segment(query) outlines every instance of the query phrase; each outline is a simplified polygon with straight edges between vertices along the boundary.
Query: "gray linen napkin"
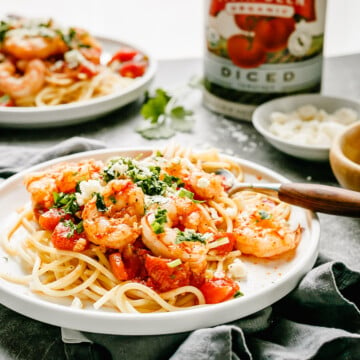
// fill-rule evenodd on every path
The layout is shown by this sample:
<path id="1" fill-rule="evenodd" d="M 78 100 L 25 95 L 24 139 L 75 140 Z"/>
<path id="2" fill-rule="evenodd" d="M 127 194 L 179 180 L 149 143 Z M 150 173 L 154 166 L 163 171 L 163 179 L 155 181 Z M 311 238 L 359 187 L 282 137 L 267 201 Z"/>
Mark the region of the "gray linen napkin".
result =
<path id="1" fill-rule="evenodd" d="M 99 334 L 62 329 L 62 335 L 67 359 L 159 360 L 163 359 L 180 360 L 197 359 L 201 360 L 266 359 L 282 360 L 329 359 L 342 359 L 351 360 L 360 359 L 360 273 L 348 268 L 344 263 L 325 258 L 320 255 L 315 267 L 305 276 L 295 290 L 274 305 L 245 318 L 226 324 L 185 333 L 156 336 L 120 336 Z M 56 157 L 76 152 L 106 147 L 98 141 L 75 137 L 48 149 L 34 149 L 0 146 L 0 177 L 6 177 L 34 164 Z"/>

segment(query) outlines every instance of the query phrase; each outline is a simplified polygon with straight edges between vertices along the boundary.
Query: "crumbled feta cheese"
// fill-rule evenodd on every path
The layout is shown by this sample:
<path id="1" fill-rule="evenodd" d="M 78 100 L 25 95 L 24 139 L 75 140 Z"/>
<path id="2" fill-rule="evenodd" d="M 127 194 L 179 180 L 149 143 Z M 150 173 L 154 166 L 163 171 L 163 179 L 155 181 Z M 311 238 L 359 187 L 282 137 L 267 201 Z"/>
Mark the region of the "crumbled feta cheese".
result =
<path id="1" fill-rule="evenodd" d="M 69 68 L 75 68 L 81 64 L 82 64 L 87 61 L 86 60 L 84 57 L 78 50 L 75 49 L 68 51 L 64 54 L 64 58 L 65 60 L 68 64 Z"/>
<path id="2" fill-rule="evenodd" d="M 234 279 L 238 279 L 243 278 L 246 276 L 246 270 L 245 266 L 241 260 L 237 258 L 228 266 L 228 275 Z"/>
<path id="3" fill-rule="evenodd" d="M 124 175 L 128 169 L 128 165 L 124 164 L 120 162 L 117 162 L 113 164 L 111 168 L 111 172 L 115 174 L 115 173 L 119 175 Z"/>
<path id="4" fill-rule="evenodd" d="M 101 193 L 102 189 L 102 187 L 99 181 L 97 180 L 89 180 L 87 181 L 83 181 L 79 183 L 79 187 L 80 191 L 79 193 L 76 193 L 76 199 L 79 205 L 81 206 L 85 204 L 87 202 L 93 197 L 94 193 Z"/>
<path id="5" fill-rule="evenodd" d="M 286 141 L 290 141 L 297 144 L 308 145 L 313 145 L 330 146 L 332 141 L 336 134 L 343 130 L 346 126 L 355 122 L 359 117 L 355 110 L 347 108 L 342 108 L 336 111 L 332 114 L 328 114 L 324 109 L 318 109 L 312 105 L 305 105 L 300 107 L 296 110 L 290 113 L 274 112 L 270 114 L 270 125 L 269 129 L 271 133 Z"/>
<path id="6" fill-rule="evenodd" d="M 210 182 L 208 178 L 203 177 L 201 178 L 197 181 L 197 186 L 200 188 L 206 188 L 210 186 Z"/>

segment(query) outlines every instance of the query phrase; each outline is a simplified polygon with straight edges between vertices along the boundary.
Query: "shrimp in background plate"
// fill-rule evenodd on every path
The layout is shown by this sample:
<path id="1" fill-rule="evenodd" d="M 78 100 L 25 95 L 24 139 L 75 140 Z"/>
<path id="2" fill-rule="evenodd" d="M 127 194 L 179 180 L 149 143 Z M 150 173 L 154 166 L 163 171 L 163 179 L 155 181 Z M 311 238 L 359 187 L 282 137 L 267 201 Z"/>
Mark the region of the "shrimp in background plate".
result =
<path id="1" fill-rule="evenodd" d="M 238 205 L 243 210 L 234 222 L 234 231 L 236 234 L 236 246 L 242 253 L 253 255 L 259 257 L 269 257 L 276 256 L 296 248 L 300 240 L 301 230 L 299 226 L 295 229 L 291 228 L 288 220 L 290 213 L 290 206 L 273 197 L 251 191 L 245 191 L 235 194 L 234 198 Z"/>
<path id="2" fill-rule="evenodd" d="M 82 214 L 83 224 L 85 233 L 90 241 L 95 244 L 115 249 L 121 249 L 130 244 L 134 243 L 141 233 L 140 220 L 144 213 L 144 195 L 141 189 L 129 180 L 113 180 L 108 183 L 100 194 L 96 194 L 90 201 L 85 204 Z"/>
<path id="3" fill-rule="evenodd" d="M 0 63 L 0 92 L 8 95 L 14 99 L 24 98 L 34 96 L 43 86 L 45 82 L 45 78 L 46 68 L 44 63 L 41 60 L 35 59 L 28 62 L 24 65 L 24 71 L 23 75 L 16 74 L 17 70 L 15 66 L 11 62 L 6 60 L 2 63 Z"/>

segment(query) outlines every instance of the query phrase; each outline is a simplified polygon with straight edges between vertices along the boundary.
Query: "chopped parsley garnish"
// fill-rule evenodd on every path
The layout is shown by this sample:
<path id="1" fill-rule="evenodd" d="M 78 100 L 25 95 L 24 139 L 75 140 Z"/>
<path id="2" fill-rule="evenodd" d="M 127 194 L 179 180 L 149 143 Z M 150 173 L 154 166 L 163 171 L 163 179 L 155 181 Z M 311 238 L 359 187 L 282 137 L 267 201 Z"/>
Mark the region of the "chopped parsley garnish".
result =
<path id="1" fill-rule="evenodd" d="M 61 192 L 59 193 L 54 192 L 53 194 L 54 202 L 54 207 L 63 209 L 65 213 L 74 215 L 80 208 L 76 200 L 76 196 L 75 193 L 69 193 L 71 194 Z"/>
<path id="2" fill-rule="evenodd" d="M 73 224 L 75 223 L 71 220 L 65 220 L 63 222 L 66 227 L 69 228 L 69 231 L 66 236 L 68 238 L 74 237 L 75 231 L 79 234 L 83 232 L 84 230 L 82 221 L 77 224 Z"/>
<path id="3" fill-rule="evenodd" d="M 177 177 L 171 175 L 165 174 L 163 180 L 169 187 L 173 187 L 175 188 L 182 187 L 185 185 L 181 179 Z"/>
<path id="4" fill-rule="evenodd" d="M 118 158 L 110 161 L 108 165 L 103 172 L 103 177 L 106 182 L 109 182 L 110 180 L 125 176 L 129 177 L 133 182 L 143 190 L 144 194 L 152 196 L 155 195 L 161 195 L 166 191 L 167 185 L 165 182 L 160 180 L 160 167 L 156 166 L 144 167 L 138 166 L 135 161 L 129 158 Z"/>
<path id="5" fill-rule="evenodd" d="M 240 297 L 245 295 L 241 292 L 241 291 L 237 291 L 233 296 L 235 298 Z"/>
<path id="6" fill-rule="evenodd" d="M 194 193 L 183 188 L 181 189 L 180 189 L 178 193 L 179 197 L 185 197 L 189 199 L 193 202 L 196 203 L 201 203 L 205 201 L 199 200 L 195 200 L 194 197 Z"/>
<path id="7" fill-rule="evenodd" d="M 272 214 L 269 214 L 267 211 L 263 210 L 259 210 L 258 213 L 260 216 L 261 220 L 268 220 L 272 218 Z"/>
<path id="8" fill-rule="evenodd" d="M 164 225 L 166 224 L 167 220 L 167 210 L 165 209 L 158 209 L 155 215 L 155 219 L 153 223 L 152 221 L 151 227 L 155 234 L 160 234 L 164 232 Z"/>
<path id="9" fill-rule="evenodd" d="M 151 96 L 146 92 L 144 103 L 141 109 L 141 114 L 145 121 L 137 130 L 142 136 L 148 139 L 152 139 L 169 138 L 175 135 L 176 131 L 187 132 L 191 131 L 194 121 L 193 111 L 187 109 L 179 103 L 183 94 L 175 95 L 169 95 L 165 90 L 158 88 L 153 96 Z"/>
<path id="10" fill-rule="evenodd" d="M 0 21 L 0 42 L 3 42 L 5 38 L 7 31 L 9 31 L 11 28 L 9 24 L 3 21 Z"/>
<path id="11" fill-rule="evenodd" d="M 56 30 L 56 31 L 60 36 L 61 38 L 64 42 L 69 48 L 73 48 L 72 43 L 76 35 L 76 33 L 75 29 L 71 28 L 70 27 L 68 33 L 65 33 L 60 30 Z"/>
<path id="12" fill-rule="evenodd" d="M 104 212 L 108 209 L 107 208 L 105 204 L 103 196 L 99 193 L 95 193 L 96 199 L 96 206 L 98 211 L 100 212 Z"/>
<path id="13" fill-rule="evenodd" d="M 178 231 L 177 235 L 176 236 L 175 243 L 178 244 L 185 241 L 190 242 L 199 242 L 203 244 L 206 244 L 207 235 L 205 234 L 196 233 L 194 230 L 189 229 L 189 230 L 182 231 Z"/>

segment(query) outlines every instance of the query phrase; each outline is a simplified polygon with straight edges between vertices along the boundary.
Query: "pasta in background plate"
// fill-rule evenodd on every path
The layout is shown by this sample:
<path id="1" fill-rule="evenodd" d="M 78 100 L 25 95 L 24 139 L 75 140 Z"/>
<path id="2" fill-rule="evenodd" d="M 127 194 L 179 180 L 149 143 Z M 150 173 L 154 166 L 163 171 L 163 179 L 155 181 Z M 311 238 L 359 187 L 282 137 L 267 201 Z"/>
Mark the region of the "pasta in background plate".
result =
<path id="1" fill-rule="evenodd" d="M 0 23 L 0 106 L 42 106 L 68 104 L 110 94 L 121 90 L 133 82 L 135 78 L 143 76 L 148 66 L 148 60 L 146 56 L 134 49 L 124 47 L 114 54 L 107 63 L 102 63 L 102 49 L 100 43 L 85 30 L 75 27 L 63 28 L 50 19 L 43 20 L 14 17 L 10 17 Z"/>
<path id="2" fill-rule="evenodd" d="M 2 246 L 11 257 L 16 257 L 29 274 L 21 277 L 8 273 L 0 274 L 4 279 L 29 286 L 31 291 L 54 298 L 72 298 L 72 306 L 80 308 L 90 304 L 97 309 L 103 307 L 126 313 L 175 311 L 195 306 L 218 303 L 243 295 L 238 282 L 244 275 L 241 258 L 248 255 L 264 258 L 282 255 L 297 248 L 301 235 L 300 226 L 290 226 L 288 220 L 292 209 L 289 205 L 267 195 L 250 191 L 240 192 L 229 198 L 225 180 L 212 172 L 217 168 L 227 168 L 242 181 L 243 173 L 241 166 L 228 158 L 223 157 L 215 150 L 196 153 L 176 145 L 171 145 L 145 158 L 116 157 L 104 162 L 90 159 L 71 163 L 61 163 L 42 171 L 28 174 L 25 179 L 25 185 L 31 196 L 31 203 L 24 205 L 11 229 L 2 235 Z"/>

